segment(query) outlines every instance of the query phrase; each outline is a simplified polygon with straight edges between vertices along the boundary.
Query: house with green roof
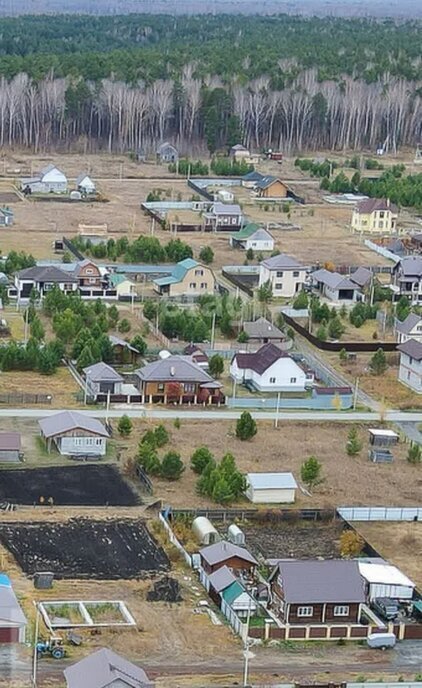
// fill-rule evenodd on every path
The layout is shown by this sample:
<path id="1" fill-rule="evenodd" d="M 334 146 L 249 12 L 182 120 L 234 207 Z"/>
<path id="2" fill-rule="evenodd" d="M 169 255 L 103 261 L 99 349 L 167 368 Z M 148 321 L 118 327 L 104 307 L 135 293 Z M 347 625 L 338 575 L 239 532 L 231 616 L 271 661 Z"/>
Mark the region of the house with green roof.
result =
<path id="1" fill-rule="evenodd" d="M 190 296 L 195 297 L 206 294 L 214 294 L 216 285 L 214 273 L 209 267 L 202 264 L 193 259 L 189 258 L 176 264 L 170 274 L 153 280 L 153 287 L 160 295 L 164 295 L 172 297 L 185 296 Z"/>
<path id="2" fill-rule="evenodd" d="M 118 298 L 123 297 L 132 297 L 135 293 L 135 283 L 124 274 L 120 273 L 112 273 L 108 275 L 108 280 L 111 288 L 116 289 L 117 294 Z"/>
<path id="3" fill-rule="evenodd" d="M 230 236 L 230 245 L 234 248 L 239 248 L 245 250 L 251 249 L 257 252 L 274 251 L 274 238 L 268 230 L 261 226 L 255 223 L 249 223 L 238 232 Z"/>

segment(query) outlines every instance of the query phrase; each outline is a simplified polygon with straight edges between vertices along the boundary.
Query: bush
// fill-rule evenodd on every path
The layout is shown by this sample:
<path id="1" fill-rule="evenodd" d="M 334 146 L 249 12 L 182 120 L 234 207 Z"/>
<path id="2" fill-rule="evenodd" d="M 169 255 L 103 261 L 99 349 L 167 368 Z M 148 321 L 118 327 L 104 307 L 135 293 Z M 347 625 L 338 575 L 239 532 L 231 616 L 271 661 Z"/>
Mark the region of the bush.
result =
<path id="1" fill-rule="evenodd" d="M 303 463 L 301 467 L 301 480 L 311 488 L 315 486 L 321 482 L 321 475 L 322 467 L 321 463 L 317 460 L 315 456 L 311 456 L 308 460 Z"/>
<path id="2" fill-rule="evenodd" d="M 236 424 L 236 437 L 243 441 L 252 439 L 256 435 L 257 431 L 257 426 L 255 421 L 251 415 L 248 411 L 244 411 L 241 415 Z"/>
<path id="3" fill-rule="evenodd" d="M 179 479 L 185 469 L 184 465 L 182 461 L 179 453 L 174 451 L 169 451 L 163 458 L 161 465 L 160 471 L 160 475 L 164 478 L 171 481 Z"/>
<path id="4" fill-rule="evenodd" d="M 199 255 L 199 259 L 204 263 L 208 265 L 212 263 L 214 259 L 214 252 L 210 246 L 205 246 L 201 248 Z"/>
<path id="5" fill-rule="evenodd" d="M 364 544 L 365 544 L 363 538 L 359 534 L 352 530 L 344 530 L 340 537 L 340 552 L 342 557 L 347 558 L 353 558 L 357 557 L 361 554 Z"/>
<path id="6" fill-rule="evenodd" d="M 222 356 L 218 354 L 214 354 L 209 360 L 209 373 L 213 378 L 219 378 L 224 371 L 224 360 Z"/>
<path id="7" fill-rule="evenodd" d="M 293 303 L 293 309 L 298 310 L 307 309 L 309 301 L 308 296 L 305 291 L 301 291 L 295 299 Z"/>
<path id="8" fill-rule="evenodd" d="M 169 434 L 164 425 L 160 424 L 155 428 L 154 433 L 155 445 L 158 449 L 164 446 L 169 442 Z"/>
<path id="9" fill-rule="evenodd" d="M 385 354 L 383 349 L 379 348 L 373 355 L 370 360 L 369 367 L 372 373 L 376 375 L 381 375 L 386 371 L 388 367 Z"/>
<path id="10" fill-rule="evenodd" d="M 132 347 L 134 347 L 142 356 L 146 354 L 147 350 L 147 344 L 146 342 L 141 335 L 135 335 L 130 342 Z"/>
<path id="11" fill-rule="evenodd" d="M 133 425 L 131 419 L 125 414 L 119 419 L 118 426 L 118 430 L 119 434 L 123 437 L 128 437 L 131 433 Z"/>
<path id="12" fill-rule="evenodd" d="M 161 465 L 159 459 L 154 447 L 147 442 L 140 442 L 138 450 L 138 462 L 144 469 L 148 474 L 155 475 L 160 475 Z"/>
<path id="13" fill-rule="evenodd" d="M 416 464 L 420 464 L 422 460 L 422 452 L 421 447 L 417 444 L 412 444 L 409 448 L 407 455 L 407 459 L 409 463 L 416 465 Z"/>
<path id="14" fill-rule="evenodd" d="M 249 336 L 243 329 L 239 334 L 237 338 L 237 341 L 240 343 L 245 343 L 249 340 Z"/>
<path id="15" fill-rule="evenodd" d="M 326 341 L 327 337 L 327 330 L 325 326 L 321 324 L 317 330 L 316 332 L 316 336 L 319 340 L 324 341 Z"/>
<path id="16" fill-rule="evenodd" d="M 214 458 L 211 452 L 208 448 L 204 446 L 199 448 L 195 450 L 191 457 L 191 466 L 192 470 L 198 474 L 202 474 L 203 472 L 210 462 L 214 462 L 215 464 Z"/>
<path id="17" fill-rule="evenodd" d="M 348 440 L 346 446 L 347 455 L 352 456 L 358 454 L 362 448 L 362 443 L 359 438 L 356 428 L 352 428 L 348 434 Z"/>
<path id="18" fill-rule="evenodd" d="M 131 327 L 130 321 L 125 318 L 121 320 L 118 326 L 118 329 L 120 333 L 126 333 L 130 331 Z"/>
<path id="19" fill-rule="evenodd" d="M 233 455 L 227 453 L 218 465 L 211 459 L 204 469 L 198 480 L 197 487 L 199 493 L 210 497 L 215 501 L 222 504 L 233 502 L 241 496 L 246 489 L 246 479 L 237 468 Z"/>

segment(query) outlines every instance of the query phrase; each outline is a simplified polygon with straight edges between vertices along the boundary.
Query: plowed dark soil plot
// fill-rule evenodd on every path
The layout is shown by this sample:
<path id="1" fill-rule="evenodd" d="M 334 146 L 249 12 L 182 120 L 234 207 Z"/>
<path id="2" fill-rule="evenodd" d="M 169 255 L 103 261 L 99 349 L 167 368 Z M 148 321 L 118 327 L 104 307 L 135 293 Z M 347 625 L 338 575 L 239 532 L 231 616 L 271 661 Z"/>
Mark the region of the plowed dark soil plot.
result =
<path id="1" fill-rule="evenodd" d="M 115 467 L 110 465 L 87 465 L 66 467 L 56 466 L 45 468 L 6 470 L 0 470 L 0 501 L 5 500 L 19 504 L 39 504 L 41 496 L 46 501 L 52 496 L 55 505 L 82 506 L 135 506 L 141 503 L 140 498 L 123 478 Z"/>
<path id="2" fill-rule="evenodd" d="M 97 521 L 83 519 L 73 519 L 65 523 L 53 523 L 37 522 L 29 524 L 7 523 L 0 525 L 0 541 L 13 555 L 25 573 L 32 574 L 38 571 L 53 571 L 57 579 L 103 579 L 108 580 L 140 578 L 156 573 L 160 573 L 169 570 L 169 561 L 165 552 L 157 543 L 141 520 Z"/>
<path id="3" fill-rule="evenodd" d="M 259 526 L 242 526 L 246 537 L 246 543 L 255 554 L 271 559 L 293 558 L 306 559 L 321 557 L 329 559 L 339 557 L 339 540 L 342 530 L 342 524 L 336 524 L 320 525 L 308 522 L 295 524 L 274 524 Z"/>

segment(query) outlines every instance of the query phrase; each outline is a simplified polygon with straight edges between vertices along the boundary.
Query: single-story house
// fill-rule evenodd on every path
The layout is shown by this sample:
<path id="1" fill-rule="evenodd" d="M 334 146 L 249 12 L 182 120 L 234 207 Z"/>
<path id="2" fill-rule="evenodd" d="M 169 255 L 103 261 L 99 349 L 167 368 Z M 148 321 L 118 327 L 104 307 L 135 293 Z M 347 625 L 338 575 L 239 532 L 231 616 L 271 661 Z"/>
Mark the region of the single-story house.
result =
<path id="1" fill-rule="evenodd" d="M 309 268 L 299 263 L 296 259 L 285 254 L 278 254 L 278 255 L 268 258 L 261 262 L 259 268 L 259 286 L 270 282 L 274 296 L 279 297 L 290 298 L 294 296 L 302 290 L 306 281 Z"/>
<path id="2" fill-rule="evenodd" d="M 12 209 L 3 207 L 5 208 L 0 208 L 0 226 L 12 226 L 14 222 L 14 212 Z"/>
<path id="3" fill-rule="evenodd" d="M 142 403 L 198 403 L 219 404 L 224 403 L 225 399 L 221 383 L 213 379 L 205 370 L 192 360 L 191 356 L 173 355 L 166 358 L 154 361 L 137 370 L 136 374 L 139 380 L 138 385 L 142 398 Z"/>
<path id="4" fill-rule="evenodd" d="M 64 675 L 66 682 L 66 688 L 153 688 L 154 682 L 150 680 L 142 668 L 107 648 L 102 648 L 87 656 L 76 663 L 64 669 Z"/>
<path id="5" fill-rule="evenodd" d="M 239 617 L 246 617 L 249 612 L 253 615 L 256 611 L 257 606 L 255 601 L 246 590 L 239 579 L 226 565 L 217 570 L 208 577 L 210 585 L 210 595 L 217 605 L 221 605 L 222 600 L 228 604 Z"/>
<path id="6" fill-rule="evenodd" d="M 397 346 L 397 350 L 400 352 L 399 381 L 406 385 L 419 394 L 422 394 L 422 342 L 412 339 L 410 339 L 405 342 Z"/>
<path id="7" fill-rule="evenodd" d="M 76 185 L 78 190 L 82 193 L 89 195 L 96 194 L 96 186 L 95 184 L 89 175 L 85 173 L 81 173 L 76 180 Z"/>
<path id="8" fill-rule="evenodd" d="M 230 236 L 230 245 L 234 248 L 240 248 L 246 250 L 251 249 L 256 252 L 269 251 L 274 251 L 274 238 L 268 230 L 254 223 L 250 223 L 234 234 Z"/>
<path id="9" fill-rule="evenodd" d="M 248 340 L 254 343 L 258 343 L 265 344 L 269 342 L 276 343 L 281 343 L 285 341 L 286 337 L 280 329 L 263 317 L 261 317 L 254 321 L 243 322 L 243 330 L 248 336 Z"/>
<path id="10" fill-rule="evenodd" d="M 240 352 L 235 354 L 230 365 L 230 375 L 237 382 L 250 385 L 259 392 L 304 392 L 307 386 L 311 381 L 303 369 L 286 353 L 282 351 L 273 343 L 267 343 L 255 352 Z"/>
<path id="11" fill-rule="evenodd" d="M 215 202 L 211 207 L 204 215 L 204 227 L 206 230 L 219 231 L 228 231 L 237 230 L 241 228 L 243 220 L 242 210 L 238 204 L 227 204 L 219 202 Z"/>
<path id="12" fill-rule="evenodd" d="M 245 571 L 248 572 L 254 571 L 258 564 L 256 560 L 247 549 L 226 541 L 220 541 L 201 549 L 199 553 L 202 567 L 207 574 L 211 574 L 226 565 L 229 569 L 241 572 Z"/>
<path id="13" fill-rule="evenodd" d="M 364 581 L 359 571 L 358 562 L 353 560 L 281 560 L 269 577 L 273 598 L 273 610 L 278 613 L 282 621 L 289 624 L 307 624 L 311 623 L 328 624 L 342 624 L 359 623 L 361 614 L 361 606 L 366 600 Z"/>
<path id="14" fill-rule="evenodd" d="M 17 293 L 18 302 L 29 299 L 33 289 L 37 291 L 41 299 L 55 286 L 67 294 L 78 291 L 78 280 L 75 275 L 63 269 L 53 266 L 34 266 L 18 271 L 14 276 L 15 286 Z"/>
<path id="15" fill-rule="evenodd" d="M 109 335 L 109 339 L 111 343 L 113 350 L 113 362 L 116 364 L 136 364 L 140 357 L 140 352 L 128 342 L 114 335 Z"/>
<path id="16" fill-rule="evenodd" d="M 19 462 L 21 457 L 21 435 L 17 432 L 0 432 L 0 463 L 5 462 Z"/>
<path id="17" fill-rule="evenodd" d="M 264 178 L 264 175 L 255 170 L 244 175 L 241 179 L 241 185 L 246 188 L 254 188 L 258 182 Z"/>
<path id="18" fill-rule="evenodd" d="M 0 644 L 13 643 L 25 643 L 27 621 L 17 599 L 8 576 L 2 573 L 0 576 Z"/>
<path id="19" fill-rule="evenodd" d="M 246 497 L 253 503 L 274 503 L 278 504 L 285 503 L 294 503 L 298 485 L 291 472 L 269 473 L 261 472 L 263 473 L 248 473 L 246 477 L 247 481 Z"/>
<path id="20" fill-rule="evenodd" d="M 397 341 L 400 344 L 404 343 L 411 339 L 415 340 L 422 343 L 422 316 L 412 312 L 402 322 L 397 320 L 395 326 Z"/>
<path id="21" fill-rule="evenodd" d="M 214 294 L 216 285 L 214 273 L 211 268 L 200 263 L 193 259 L 189 258 L 177 263 L 170 274 L 153 280 L 154 289 L 161 295 L 174 296 L 197 296 L 207 294 Z"/>
<path id="22" fill-rule="evenodd" d="M 193 361 L 202 369 L 208 369 L 209 363 L 209 358 L 207 354 L 198 346 L 192 343 L 185 347 L 183 351 L 183 355 L 190 356 Z"/>
<path id="23" fill-rule="evenodd" d="M 101 361 L 91 366 L 89 366 L 83 369 L 87 387 L 90 393 L 96 397 L 99 394 L 121 394 L 122 392 L 123 377 L 109 365 Z"/>
<path id="24" fill-rule="evenodd" d="M 36 193 L 66 193 L 68 189 L 68 182 L 66 177 L 62 171 L 58 169 L 55 165 L 50 164 L 43 168 L 38 176 L 30 178 L 24 178 L 20 180 L 21 188 L 25 194 Z"/>
<path id="25" fill-rule="evenodd" d="M 234 159 L 235 161 L 239 161 L 246 160 L 250 158 L 250 151 L 246 147 L 241 144 L 237 144 L 232 146 L 229 152 L 230 157 Z"/>
<path id="26" fill-rule="evenodd" d="M 130 298 L 136 294 L 136 290 L 135 283 L 125 275 L 121 273 L 112 273 L 108 275 L 108 281 L 112 289 L 116 290 L 118 298 Z"/>
<path id="27" fill-rule="evenodd" d="M 322 296 L 334 301 L 347 301 L 354 302 L 362 300 L 363 296 L 360 286 L 353 281 L 350 277 L 346 277 L 336 272 L 330 272 L 324 268 L 314 271 L 311 275 L 312 283 Z"/>
<path id="28" fill-rule="evenodd" d="M 415 583 L 402 573 L 397 567 L 382 560 L 370 561 L 359 561 L 358 564 L 360 573 L 367 585 L 367 595 L 370 600 L 377 598 L 389 598 L 401 600 L 412 600 L 415 587 Z"/>
<path id="29" fill-rule="evenodd" d="M 263 176 L 254 186 L 258 193 L 258 196 L 262 198 L 275 199 L 284 199 L 290 196 L 291 194 L 289 187 L 278 178 L 271 175 Z"/>
<path id="30" fill-rule="evenodd" d="M 372 280 L 372 272 L 367 268 L 360 266 L 359 268 L 350 274 L 350 280 L 356 284 L 362 289 L 366 288 L 371 284 Z"/>
<path id="31" fill-rule="evenodd" d="M 162 142 L 158 147 L 156 151 L 157 162 L 162 163 L 176 163 L 179 159 L 179 154 L 175 146 L 174 146 L 168 142 Z"/>
<path id="32" fill-rule="evenodd" d="M 107 430 L 102 423 L 96 419 L 76 411 L 62 411 L 40 420 L 39 423 L 41 435 L 46 441 L 47 447 L 50 453 L 53 441 L 60 454 L 65 455 L 83 455 L 104 456 L 106 453 L 106 445 L 109 434 Z"/>

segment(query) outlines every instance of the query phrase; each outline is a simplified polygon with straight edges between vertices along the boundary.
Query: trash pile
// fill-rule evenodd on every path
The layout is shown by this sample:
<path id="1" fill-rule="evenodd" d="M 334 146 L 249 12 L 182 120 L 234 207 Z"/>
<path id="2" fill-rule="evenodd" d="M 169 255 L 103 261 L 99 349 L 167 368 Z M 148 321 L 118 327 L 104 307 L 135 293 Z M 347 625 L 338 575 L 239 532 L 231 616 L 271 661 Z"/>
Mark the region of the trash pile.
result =
<path id="1" fill-rule="evenodd" d="M 178 581 L 168 576 L 164 576 L 164 577 L 155 582 L 153 587 L 147 594 L 147 600 L 150 601 L 179 602 L 183 600 L 180 592 L 180 586 Z"/>

